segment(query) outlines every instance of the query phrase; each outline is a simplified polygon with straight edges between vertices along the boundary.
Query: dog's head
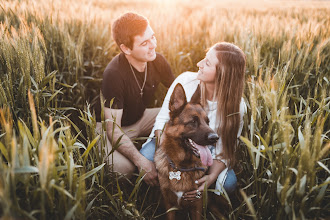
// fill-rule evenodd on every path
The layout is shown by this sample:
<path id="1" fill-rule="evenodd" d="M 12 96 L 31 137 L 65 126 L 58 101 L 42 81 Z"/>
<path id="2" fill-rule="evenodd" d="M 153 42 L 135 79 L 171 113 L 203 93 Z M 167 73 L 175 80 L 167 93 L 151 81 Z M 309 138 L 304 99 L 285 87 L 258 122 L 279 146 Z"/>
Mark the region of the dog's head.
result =
<path id="1" fill-rule="evenodd" d="M 192 151 L 196 156 L 200 156 L 203 163 L 203 152 L 210 154 L 208 148 L 205 146 L 215 144 L 219 138 L 217 134 L 209 127 L 209 120 L 207 115 L 201 104 L 200 100 L 200 88 L 199 86 L 189 102 L 187 102 L 185 92 L 181 84 L 177 84 L 171 96 L 169 104 L 170 116 L 169 126 L 172 134 L 182 139 L 183 147 Z"/>

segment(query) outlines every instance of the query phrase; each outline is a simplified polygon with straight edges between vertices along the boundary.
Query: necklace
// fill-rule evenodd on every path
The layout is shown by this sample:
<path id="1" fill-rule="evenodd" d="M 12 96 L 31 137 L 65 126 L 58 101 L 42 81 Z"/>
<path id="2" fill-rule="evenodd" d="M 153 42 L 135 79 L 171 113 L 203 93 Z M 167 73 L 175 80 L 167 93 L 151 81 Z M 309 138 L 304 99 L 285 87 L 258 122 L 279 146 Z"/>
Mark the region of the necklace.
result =
<path id="1" fill-rule="evenodd" d="M 130 63 L 128 62 L 134 77 L 138 86 L 140 90 L 140 94 L 142 98 L 143 94 L 143 90 L 146 82 L 147 74 L 147 64 L 146 62 L 145 73 L 144 81 L 142 87 L 141 87 L 139 83 L 132 67 Z"/>

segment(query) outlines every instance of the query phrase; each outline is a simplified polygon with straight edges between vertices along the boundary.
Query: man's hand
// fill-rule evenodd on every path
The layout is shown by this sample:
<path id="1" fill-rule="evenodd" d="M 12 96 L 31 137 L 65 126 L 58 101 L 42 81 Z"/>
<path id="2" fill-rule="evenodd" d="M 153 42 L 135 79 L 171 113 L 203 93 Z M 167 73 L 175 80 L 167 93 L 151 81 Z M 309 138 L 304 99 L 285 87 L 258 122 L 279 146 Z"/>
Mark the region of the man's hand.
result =
<path id="1" fill-rule="evenodd" d="M 154 162 L 150 161 L 144 157 L 142 157 L 138 164 L 136 164 L 139 170 L 143 169 L 146 173 L 145 177 L 144 175 L 144 180 L 148 185 L 153 186 L 159 186 L 158 177 L 158 175 Z"/>

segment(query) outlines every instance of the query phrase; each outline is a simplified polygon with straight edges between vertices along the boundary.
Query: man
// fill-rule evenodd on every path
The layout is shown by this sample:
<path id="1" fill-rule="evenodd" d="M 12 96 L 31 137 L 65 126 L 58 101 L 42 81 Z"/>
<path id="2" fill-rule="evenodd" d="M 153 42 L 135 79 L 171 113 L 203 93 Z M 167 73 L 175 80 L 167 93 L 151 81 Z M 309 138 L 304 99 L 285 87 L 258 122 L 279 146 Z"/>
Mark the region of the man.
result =
<path id="1" fill-rule="evenodd" d="M 145 158 L 132 143 L 131 139 L 140 136 L 148 136 L 153 126 L 156 116 L 161 108 L 145 108 L 152 100 L 157 87 L 160 82 L 168 88 L 175 79 L 168 63 L 162 55 L 154 51 L 157 46 L 157 42 L 153 31 L 145 17 L 134 13 L 125 13 L 113 22 L 112 31 L 113 38 L 122 52 L 111 60 L 103 74 L 102 89 L 102 93 L 105 99 L 104 112 L 105 120 L 114 120 L 118 126 L 111 122 L 106 123 L 108 140 L 105 151 L 107 156 L 112 148 L 111 143 L 115 143 L 122 136 L 120 147 L 111 155 L 106 158 L 106 162 L 110 165 L 113 164 L 114 171 L 129 175 L 133 173 L 137 167 L 139 171 L 143 170 L 147 173 L 144 179 L 146 183 L 153 186 L 158 184 L 157 172 L 154 163 Z M 101 123 L 97 123 L 97 130 L 101 131 L 102 126 Z M 113 103 L 110 107 L 110 103 L 113 98 Z"/>

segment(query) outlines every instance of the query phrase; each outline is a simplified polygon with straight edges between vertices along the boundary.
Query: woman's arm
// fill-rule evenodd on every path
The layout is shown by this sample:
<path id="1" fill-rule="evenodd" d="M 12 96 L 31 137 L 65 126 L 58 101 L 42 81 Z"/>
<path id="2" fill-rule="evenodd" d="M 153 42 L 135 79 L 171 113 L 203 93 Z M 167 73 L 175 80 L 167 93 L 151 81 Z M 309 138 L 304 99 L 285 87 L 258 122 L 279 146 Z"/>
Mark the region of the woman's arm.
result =
<path id="1" fill-rule="evenodd" d="M 218 160 L 213 160 L 213 163 L 209 170 L 208 174 L 203 177 L 202 178 L 198 180 L 199 189 L 200 191 L 203 190 L 204 184 L 202 185 L 203 182 L 207 184 L 207 188 L 208 187 L 216 181 L 219 175 L 226 167 L 226 166 L 222 161 Z"/>

